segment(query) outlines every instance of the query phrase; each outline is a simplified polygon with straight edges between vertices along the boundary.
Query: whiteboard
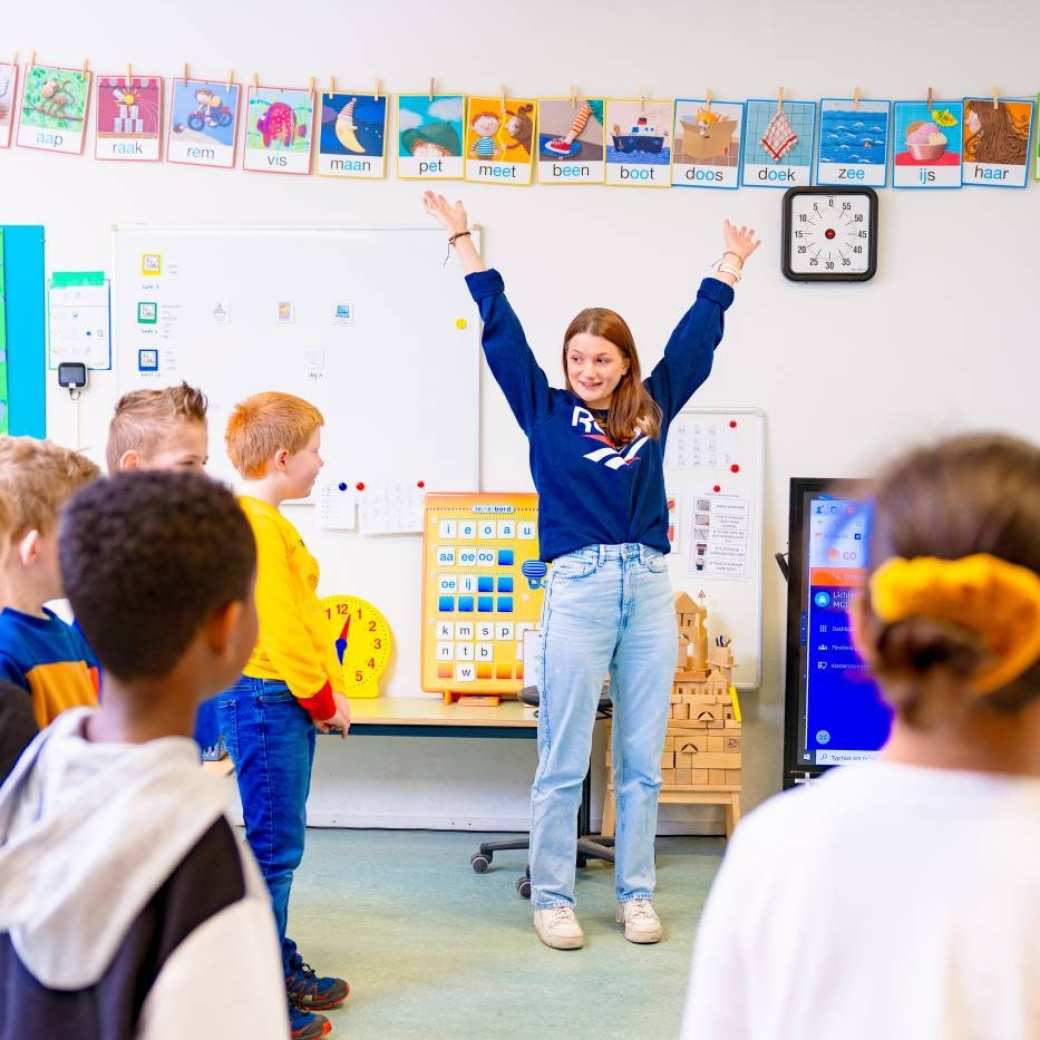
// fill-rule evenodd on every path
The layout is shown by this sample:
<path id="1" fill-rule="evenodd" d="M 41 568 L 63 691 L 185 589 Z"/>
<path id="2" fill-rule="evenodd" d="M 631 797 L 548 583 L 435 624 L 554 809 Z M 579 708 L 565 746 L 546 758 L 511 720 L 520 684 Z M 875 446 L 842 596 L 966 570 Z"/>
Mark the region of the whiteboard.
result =
<path id="1" fill-rule="evenodd" d="M 761 684 L 762 633 L 763 525 L 765 415 L 756 409 L 686 408 L 672 421 L 668 433 L 665 457 L 665 484 L 670 507 L 672 552 L 668 559 L 672 584 L 707 607 L 709 634 L 729 636 L 735 661 L 734 682 L 741 689 L 755 689 Z"/>
<path id="2" fill-rule="evenodd" d="M 232 482 L 235 477 L 222 445 L 225 423 L 235 404 L 254 392 L 276 389 L 313 401 L 324 414 L 322 484 L 364 485 L 373 492 L 399 481 L 401 486 L 450 491 L 479 489 L 479 318 L 453 256 L 445 266 L 445 234 L 436 227 L 163 227 L 122 225 L 114 227 L 114 342 L 118 392 L 188 381 L 210 397 L 210 472 Z"/>

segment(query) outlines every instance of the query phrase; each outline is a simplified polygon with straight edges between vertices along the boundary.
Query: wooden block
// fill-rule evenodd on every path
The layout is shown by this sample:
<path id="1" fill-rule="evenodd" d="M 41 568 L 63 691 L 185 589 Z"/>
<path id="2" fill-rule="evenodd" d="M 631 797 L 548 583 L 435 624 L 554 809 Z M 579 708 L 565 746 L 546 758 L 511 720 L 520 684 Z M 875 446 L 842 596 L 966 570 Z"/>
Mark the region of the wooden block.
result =
<path id="1" fill-rule="evenodd" d="M 694 756 L 694 763 L 696 768 L 705 769 L 737 769 L 741 767 L 740 755 L 705 752 Z"/>
<path id="2" fill-rule="evenodd" d="M 672 769 L 662 770 L 662 783 L 665 785 L 675 785 L 676 770 Z"/>
<path id="3" fill-rule="evenodd" d="M 682 752 L 675 752 L 675 768 L 680 769 L 693 769 L 694 754 L 691 752 L 686 753 Z"/>
<path id="4" fill-rule="evenodd" d="M 674 752 L 663 752 L 661 756 L 660 765 L 662 769 L 672 769 L 676 768 L 675 757 L 676 757 Z"/>
<path id="5" fill-rule="evenodd" d="M 708 722 L 707 727 L 710 729 L 722 729 L 725 727 L 725 723 L 722 719 L 721 720 Z"/>
<path id="6" fill-rule="evenodd" d="M 734 709 L 732 704 L 726 704 L 722 706 L 723 714 L 723 718 L 729 720 L 735 719 Z"/>
<path id="7" fill-rule="evenodd" d="M 724 738 L 724 750 L 729 753 L 740 753 L 742 741 L 740 737 L 731 735 L 727 732 Z"/>
<path id="8" fill-rule="evenodd" d="M 726 770 L 722 769 L 709 769 L 709 775 L 708 782 L 709 786 L 720 786 L 726 784 Z"/>
<path id="9" fill-rule="evenodd" d="M 676 786 L 692 786 L 692 777 L 693 773 L 692 769 L 676 769 Z"/>
<path id="10" fill-rule="evenodd" d="M 723 752 L 726 750 L 725 745 L 725 738 L 721 736 L 709 736 L 708 741 L 707 751 L 712 752 Z"/>
<path id="11" fill-rule="evenodd" d="M 705 730 L 687 731 L 685 736 L 678 740 L 676 746 L 677 753 L 696 754 L 709 750 L 708 745 L 710 738 Z"/>
<path id="12" fill-rule="evenodd" d="M 705 769 L 692 769 L 692 785 L 707 785 L 709 780 L 709 770 Z"/>
<path id="13" fill-rule="evenodd" d="M 690 713 L 689 704 L 681 703 L 672 706 L 672 718 L 680 720 L 688 720 L 690 717 Z"/>
<path id="14" fill-rule="evenodd" d="M 733 719 L 726 719 L 725 722 L 725 728 L 728 730 L 738 730 L 742 729 L 742 723 Z"/>
<path id="15" fill-rule="evenodd" d="M 736 770 L 725 770 L 725 781 L 727 785 L 741 785 L 742 781 L 742 771 L 738 769 Z"/>

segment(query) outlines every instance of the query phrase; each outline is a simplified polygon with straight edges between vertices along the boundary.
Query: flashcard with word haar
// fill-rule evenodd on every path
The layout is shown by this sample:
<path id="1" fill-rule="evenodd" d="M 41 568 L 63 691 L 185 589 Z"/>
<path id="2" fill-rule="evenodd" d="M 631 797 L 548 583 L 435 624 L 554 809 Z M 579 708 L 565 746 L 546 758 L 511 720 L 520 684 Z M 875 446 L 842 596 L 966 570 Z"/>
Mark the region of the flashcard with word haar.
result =
<path id="1" fill-rule="evenodd" d="M 319 95 L 320 120 L 317 171 L 318 175 L 370 179 L 382 178 L 385 174 L 386 134 L 388 99 L 384 94 L 377 97 L 369 93 L 326 92 Z"/>
<path id="2" fill-rule="evenodd" d="M 1025 99 L 1000 99 L 990 98 L 965 98 L 963 113 L 964 142 L 963 151 L 963 184 L 991 187 L 1026 187 L 1034 107 L 1032 101 Z"/>
<path id="3" fill-rule="evenodd" d="M 754 99 L 747 101 L 742 182 L 744 186 L 785 188 L 811 185 L 811 179 L 816 109 L 815 102 Z"/>
<path id="4" fill-rule="evenodd" d="M 644 187 L 670 187 L 670 175 L 673 108 L 673 101 L 638 99 L 634 100 L 607 100 L 606 119 L 609 134 L 607 149 L 607 184 Z"/>
<path id="5" fill-rule="evenodd" d="M 243 168 L 250 171 L 302 175 L 310 173 L 313 140 L 314 94 L 308 89 L 251 86 L 247 92 L 246 123 Z"/>
<path id="6" fill-rule="evenodd" d="M 741 159 L 741 141 L 744 119 L 744 104 L 739 102 L 710 101 L 703 99 L 677 99 L 675 107 L 674 152 L 672 167 L 672 185 L 684 186 L 735 189 L 739 187 L 739 175 Z"/>
<path id="7" fill-rule="evenodd" d="M 962 117 L 963 103 L 959 101 L 896 101 L 894 105 L 894 152 L 893 186 L 897 188 L 932 189 L 960 188 L 962 184 Z"/>
<path id="8" fill-rule="evenodd" d="M 102 160 L 143 161 L 157 161 L 160 157 L 160 141 L 163 95 L 163 80 L 154 76 L 98 75 L 97 80 L 95 157 Z"/>
<path id="9" fill-rule="evenodd" d="M 79 155 L 83 150 L 91 83 L 91 73 L 82 69 L 69 69 L 52 66 L 31 65 L 27 72 L 20 108 L 20 119 L 16 140 L 17 146 Z"/>
<path id="10" fill-rule="evenodd" d="M 888 100 L 828 99 L 820 101 L 820 123 L 816 182 L 821 185 L 861 185 L 883 187 L 887 185 L 891 114 L 891 104 Z"/>
<path id="11" fill-rule="evenodd" d="M 465 178 L 471 181 L 528 185 L 532 181 L 535 101 L 515 98 L 475 97 L 470 96 L 467 105 L 466 148 Z"/>
<path id="12" fill-rule="evenodd" d="M 548 566 L 539 557 L 537 497 L 534 493 L 433 493 L 426 495 L 423 552 L 422 647 L 422 689 L 442 693 L 448 701 L 460 695 L 516 694 L 525 684 L 524 632 L 538 627 Z"/>
<path id="13" fill-rule="evenodd" d="M 397 136 L 398 148 L 397 171 L 399 177 L 407 179 L 461 179 L 464 174 L 463 146 L 464 138 L 463 122 L 465 102 L 464 96 L 457 94 L 417 94 L 397 96 Z"/>
<path id="14" fill-rule="evenodd" d="M 167 162 L 225 168 L 232 168 L 235 162 L 235 146 L 241 90 L 238 84 L 198 79 L 173 79 L 166 153 Z"/>
<path id="15" fill-rule="evenodd" d="M 575 97 L 542 99 L 538 103 L 538 173 L 540 182 L 560 184 L 604 183 L 605 175 L 605 156 L 604 99 L 580 99 Z"/>

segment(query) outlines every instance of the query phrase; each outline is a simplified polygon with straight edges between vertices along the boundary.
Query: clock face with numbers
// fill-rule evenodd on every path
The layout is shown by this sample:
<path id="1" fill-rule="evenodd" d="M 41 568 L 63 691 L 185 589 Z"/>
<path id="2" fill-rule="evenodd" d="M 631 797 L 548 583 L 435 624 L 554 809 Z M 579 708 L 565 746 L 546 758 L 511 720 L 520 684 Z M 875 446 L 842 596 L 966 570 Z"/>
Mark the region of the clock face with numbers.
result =
<path id="1" fill-rule="evenodd" d="M 375 697 L 379 695 L 378 681 L 386 669 L 391 656 L 392 642 L 390 627 L 384 615 L 369 602 L 358 597 L 333 595 L 321 600 L 322 615 L 342 670 L 342 685 L 336 688 L 349 697 Z"/>
<path id="2" fill-rule="evenodd" d="M 783 203 L 782 269 L 786 278 L 797 281 L 867 281 L 876 274 L 878 205 L 877 193 L 869 188 L 821 187 L 791 188 L 785 193 Z"/>

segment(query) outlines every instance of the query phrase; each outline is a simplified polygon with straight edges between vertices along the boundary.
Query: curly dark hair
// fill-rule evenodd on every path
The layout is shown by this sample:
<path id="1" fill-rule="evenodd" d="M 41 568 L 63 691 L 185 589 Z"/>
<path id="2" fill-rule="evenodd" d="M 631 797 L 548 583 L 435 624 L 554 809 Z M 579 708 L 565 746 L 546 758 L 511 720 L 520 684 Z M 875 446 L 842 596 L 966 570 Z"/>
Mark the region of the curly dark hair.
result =
<path id="1" fill-rule="evenodd" d="M 256 567 L 256 549 L 251 527 L 230 489 L 198 473 L 135 471 L 96 481 L 75 495 L 64 509 L 59 536 L 59 557 L 66 593 L 82 629 L 105 669 L 121 679 L 161 678 L 174 668 L 204 621 L 219 607 L 248 599 Z"/>

